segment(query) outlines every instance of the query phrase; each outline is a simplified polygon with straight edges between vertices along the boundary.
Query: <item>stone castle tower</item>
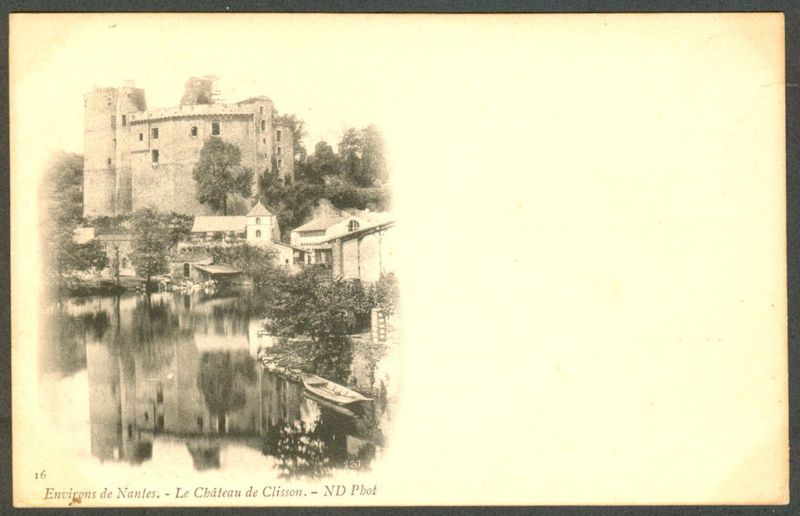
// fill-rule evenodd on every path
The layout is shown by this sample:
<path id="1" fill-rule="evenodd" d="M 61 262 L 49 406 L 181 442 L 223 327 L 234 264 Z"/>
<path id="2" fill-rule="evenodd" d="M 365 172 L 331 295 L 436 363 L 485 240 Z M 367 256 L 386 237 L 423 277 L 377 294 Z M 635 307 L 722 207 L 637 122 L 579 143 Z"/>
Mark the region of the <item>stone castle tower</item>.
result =
<path id="1" fill-rule="evenodd" d="M 208 214 L 209 210 L 197 201 L 195 183 L 192 173 L 203 145 L 207 139 L 216 137 L 237 145 L 241 152 L 241 165 L 254 170 L 253 192 L 257 191 L 255 183 L 260 172 L 271 169 L 274 156 L 280 178 L 286 181 L 294 180 L 294 136 L 291 128 L 274 120 L 274 105 L 268 97 L 255 97 L 233 104 L 193 104 L 147 111 L 145 91 L 128 84 L 120 88 L 96 88 L 84 96 L 85 116 L 84 147 L 84 216 L 126 214 L 143 207 L 192 215 Z"/>
<path id="2" fill-rule="evenodd" d="M 85 116 L 84 145 L 84 215 L 112 215 L 118 213 L 127 213 L 131 208 L 131 168 L 128 139 L 119 137 L 118 127 L 130 112 L 143 112 L 146 108 L 146 103 L 144 90 L 127 85 L 121 88 L 98 88 L 84 96 Z"/>

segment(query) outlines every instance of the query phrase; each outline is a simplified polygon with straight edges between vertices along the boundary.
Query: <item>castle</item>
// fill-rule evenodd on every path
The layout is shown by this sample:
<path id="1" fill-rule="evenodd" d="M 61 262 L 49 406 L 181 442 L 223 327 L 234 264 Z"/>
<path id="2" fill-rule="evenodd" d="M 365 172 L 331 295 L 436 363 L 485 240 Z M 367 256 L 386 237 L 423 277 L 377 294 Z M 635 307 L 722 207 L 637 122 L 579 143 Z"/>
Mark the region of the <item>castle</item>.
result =
<path id="1" fill-rule="evenodd" d="M 239 146 L 241 153 L 241 165 L 254 171 L 253 193 L 257 191 L 255 183 L 260 172 L 271 169 L 274 156 L 280 178 L 286 182 L 294 179 L 294 137 L 291 127 L 275 121 L 273 102 L 264 96 L 250 98 L 234 104 L 197 104 L 161 109 L 147 110 L 144 90 L 128 84 L 119 88 L 96 88 L 84 96 L 85 119 L 84 142 L 84 216 L 126 214 L 145 207 L 191 215 L 209 214 L 211 210 L 197 201 L 195 181 L 192 174 L 205 141 L 214 136 Z"/>

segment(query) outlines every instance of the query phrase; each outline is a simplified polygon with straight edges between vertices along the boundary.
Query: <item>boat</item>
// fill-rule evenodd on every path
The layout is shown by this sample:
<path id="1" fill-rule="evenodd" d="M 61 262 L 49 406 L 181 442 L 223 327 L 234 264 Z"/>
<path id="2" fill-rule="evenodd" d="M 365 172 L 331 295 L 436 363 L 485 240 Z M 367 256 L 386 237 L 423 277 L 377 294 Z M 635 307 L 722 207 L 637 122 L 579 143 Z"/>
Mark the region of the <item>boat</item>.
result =
<path id="1" fill-rule="evenodd" d="M 308 374 L 303 376 L 302 380 L 305 387 L 308 392 L 322 399 L 338 405 L 346 405 L 362 401 L 370 401 L 372 400 L 353 390 L 320 377 L 312 374 Z"/>

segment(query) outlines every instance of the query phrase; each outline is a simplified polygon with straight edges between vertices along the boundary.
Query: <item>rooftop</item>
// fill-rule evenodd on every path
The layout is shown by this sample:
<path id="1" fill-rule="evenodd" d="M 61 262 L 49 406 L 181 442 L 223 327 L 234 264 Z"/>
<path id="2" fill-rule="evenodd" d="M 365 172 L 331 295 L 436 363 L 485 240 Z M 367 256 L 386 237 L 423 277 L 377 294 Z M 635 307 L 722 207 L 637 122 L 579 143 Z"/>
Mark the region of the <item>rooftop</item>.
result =
<path id="1" fill-rule="evenodd" d="M 238 274 L 242 272 L 224 265 L 207 265 L 193 264 L 192 266 L 199 270 L 200 270 L 209 274 Z"/>
<path id="2" fill-rule="evenodd" d="M 392 227 L 394 224 L 394 220 L 388 220 L 383 222 L 372 224 L 361 228 L 355 231 L 340 234 L 323 240 L 323 242 L 329 242 L 340 239 L 345 240 L 349 240 L 349 239 L 386 228 Z"/>
<path id="3" fill-rule="evenodd" d="M 245 231 L 247 224 L 247 216 L 196 216 L 192 228 L 192 233 L 209 232 L 241 232 Z"/>
<path id="4" fill-rule="evenodd" d="M 259 201 L 250 211 L 247 215 L 248 217 L 263 216 L 275 216 L 275 210 L 267 208 Z"/>
<path id="5" fill-rule="evenodd" d="M 347 216 L 340 216 L 336 217 L 318 217 L 292 230 L 293 231 L 309 231 L 324 230 L 348 218 Z"/>

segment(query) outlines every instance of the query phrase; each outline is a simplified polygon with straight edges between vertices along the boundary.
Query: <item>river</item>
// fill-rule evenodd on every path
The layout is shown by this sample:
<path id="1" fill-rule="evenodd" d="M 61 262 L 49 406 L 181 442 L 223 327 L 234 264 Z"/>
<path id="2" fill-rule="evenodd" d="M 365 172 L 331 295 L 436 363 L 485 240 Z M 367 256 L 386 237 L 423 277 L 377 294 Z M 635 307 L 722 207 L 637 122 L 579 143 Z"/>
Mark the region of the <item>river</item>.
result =
<path id="1" fill-rule="evenodd" d="M 74 453 L 101 464 L 140 468 L 151 462 L 174 471 L 226 471 L 244 466 L 274 471 L 276 478 L 323 477 L 338 468 L 367 468 L 379 447 L 380 439 L 374 415 L 369 409 L 359 416 L 343 415 L 305 397 L 303 385 L 262 369 L 255 356 L 260 346 L 272 345 L 272 337 L 261 334 L 259 320 L 248 295 L 162 292 L 149 295 L 131 294 L 115 297 L 70 298 L 51 305 L 40 341 L 39 368 L 44 395 L 39 403 L 62 438 L 71 441 Z"/>

